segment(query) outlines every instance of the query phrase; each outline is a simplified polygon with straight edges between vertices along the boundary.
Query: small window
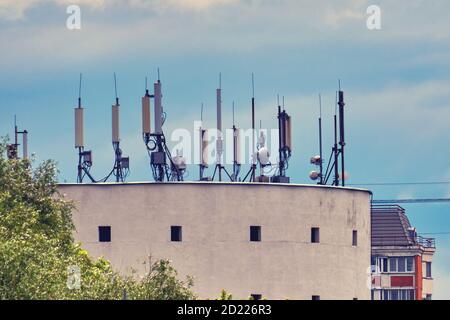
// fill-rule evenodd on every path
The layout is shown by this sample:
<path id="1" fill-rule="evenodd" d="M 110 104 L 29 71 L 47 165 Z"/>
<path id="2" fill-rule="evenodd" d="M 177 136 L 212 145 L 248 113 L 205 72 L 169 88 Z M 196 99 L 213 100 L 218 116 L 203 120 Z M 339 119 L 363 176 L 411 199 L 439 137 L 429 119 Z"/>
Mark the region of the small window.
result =
<path id="1" fill-rule="evenodd" d="M 395 258 L 390 258 L 389 261 L 389 272 L 397 272 L 397 260 L 399 259 Z"/>
<path id="2" fill-rule="evenodd" d="M 261 240 L 261 226 L 250 226 L 250 241 L 253 242 L 260 242 Z"/>
<path id="3" fill-rule="evenodd" d="M 432 278 L 432 271 L 431 266 L 432 266 L 431 262 L 426 262 L 426 278 Z"/>
<path id="4" fill-rule="evenodd" d="M 99 233 L 99 242 L 111 242 L 111 227 L 109 226 L 100 226 L 98 227 Z"/>
<path id="5" fill-rule="evenodd" d="M 426 296 L 425 300 L 432 300 L 432 294 L 426 294 Z"/>
<path id="6" fill-rule="evenodd" d="M 313 295 L 312 298 L 313 301 L 319 301 L 320 300 L 320 296 L 318 295 Z"/>
<path id="7" fill-rule="evenodd" d="M 256 301 L 261 300 L 262 300 L 262 295 L 260 294 L 251 294 L 251 299 Z"/>
<path id="8" fill-rule="evenodd" d="M 311 243 L 320 243 L 320 232 L 319 228 L 315 227 L 316 228 L 311 228 Z"/>
<path id="9" fill-rule="evenodd" d="M 414 261 L 413 257 L 407 257 L 406 260 L 407 268 L 407 272 L 413 272 L 414 270 Z"/>
<path id="10" fill-rule="evenodd" d="M 406 258 L 402 257 L 400 258 L 398 258 L 398 272 L 406 272 Z"/>
<path id="11" fill-rule="evenodd" d="M 353 230 L 352 237 L 352 246 L 357 246 L 357 230 Z"/>
<path id="12" fill-rule="evenodd" d="M 382 272 L 388 272 L 388 260 L 389 259 L 385 258 L 380 259 L 382 260 Z"/>
<path id="13" fill-rule="evenodd" d="M 358 298 L 356 296 L 354 299 L 353 297 L 353 301 L 358 301 Z"/>
<path id="14" fill-rule="evenodd" d="M 171 226 L 171 241 L 174 242 L 181 242 L 182 240 L 182 227 L 180 226 Z"/>

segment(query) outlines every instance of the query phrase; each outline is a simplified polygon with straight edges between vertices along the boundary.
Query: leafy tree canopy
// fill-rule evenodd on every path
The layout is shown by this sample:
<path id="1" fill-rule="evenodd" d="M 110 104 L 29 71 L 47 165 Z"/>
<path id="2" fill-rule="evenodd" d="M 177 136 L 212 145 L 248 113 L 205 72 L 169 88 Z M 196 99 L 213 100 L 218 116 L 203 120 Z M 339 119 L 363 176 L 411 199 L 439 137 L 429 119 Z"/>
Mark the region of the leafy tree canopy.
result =
<path id="1" fill-rule="evenodd" d="M 179 280 L 176 271 L 168 261 L 162 260 L 153 264 L 149 273 L 140 278 L 130 275 L 124 276 L 114 271 L 109 262 L 103 259 L 94 260 L 74 241 L 73 234 L 74 228 L 71 215 L 73 204 L 57 192 L 56 166 L 53 161 L 46 161 L 33 168 L 33 160 L 10 160 L 5 157 L 7 139 L 1 139 L 0 144 L 0 299 L 165 299 L 183 300 L 196 298 L 191 289 L 193 284 L 190 278 L 185 281 Z M 73 270 L 79 272 L 81 282 L 72 282 L 78 274 L 72 274 Z"/>

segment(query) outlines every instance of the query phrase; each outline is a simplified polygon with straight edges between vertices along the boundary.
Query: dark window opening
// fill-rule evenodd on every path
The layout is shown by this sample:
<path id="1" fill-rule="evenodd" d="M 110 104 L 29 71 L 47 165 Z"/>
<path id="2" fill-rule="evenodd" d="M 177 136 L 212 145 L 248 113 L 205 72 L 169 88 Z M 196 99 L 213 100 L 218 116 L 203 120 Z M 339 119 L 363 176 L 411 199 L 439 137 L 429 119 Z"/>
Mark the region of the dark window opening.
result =
<path id="1" fill-rule="evenodd" d="M 180 226 L 171 226 L 171 241 L 174 242 L 181 242 L 182 240 L 182 227 Z"/>
<path id="2" fill-rule="evenodd" d="M 353 230 L 352 237 L 352 246 L 357 246 L 358 239 L 357 238 L 357 230 Z"/>
<path id="3" fill-rule="evenodd" d="M 319 228 L 311 228 L 311 243 L 320 243 L 320 232 Z"/>
<path id="4" fill-rule="evenodd" d="M 261 240 L 261 227 L 259 226 L 250 226 L 250 241 L 253 242 L 260 242 Z"/>
<path id="5" fill-rule="evenodd" d="M 100 226 L 98 227 L 99 235 L 99 242 L 111 242 L 111 227 L 109 226 Z"/>
<path id="6" fill-rule="evenodd" d="M 432 271 L 431 266 L 432 266 L 431 262 L 426 262 L 426 278 L 432 278 Z"/>
<path id="7" fill-rule="evenodd" d="M 262 300 L 262 295 L 260 294 L 251 294 L 251 296 L 252 300 L 258 301 L 256 300 Z"/>
<path id="8" fill-rule="evenodd" d="M 319 301 L 320 300 L 320 296 L 318 295 L 313 295 L 312 298 L 313 301 Z"/>

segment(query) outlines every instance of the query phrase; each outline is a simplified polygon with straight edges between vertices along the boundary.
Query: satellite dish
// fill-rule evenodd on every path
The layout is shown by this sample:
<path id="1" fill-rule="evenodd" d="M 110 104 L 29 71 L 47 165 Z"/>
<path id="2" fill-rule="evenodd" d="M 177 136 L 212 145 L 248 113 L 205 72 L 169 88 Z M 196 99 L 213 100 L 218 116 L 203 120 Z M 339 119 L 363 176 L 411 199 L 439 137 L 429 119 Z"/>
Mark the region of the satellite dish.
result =
<path id="1" fill-rule="evenodd" d="M 178 170 L 185 170 L 186 168 L 186 159 L 182 156 L 178 155 L 173 158 L 173 162 L 175 166 Z"/>
<path id="2" fill-rule="evenodd" d="M 265 146 L 258 151 L 258 159 L 261 165 L 265 166 L 265 165 L 269 164 L 269 161 L 270 155 L 269 151 Z"/>
<path id="3" fill-rule="evenodd" d="M 314 165 L 320 165 L 322 160 L 320 156 L 318 155 L 315 156 L 310 159 L 310 163 Z"/>
<path id="4" fill-rule="evenodd" d="M 320 177 L 320 173 L 316 171 L 311 171 L 309 175 L 310 179 L 315 181 Z"/>

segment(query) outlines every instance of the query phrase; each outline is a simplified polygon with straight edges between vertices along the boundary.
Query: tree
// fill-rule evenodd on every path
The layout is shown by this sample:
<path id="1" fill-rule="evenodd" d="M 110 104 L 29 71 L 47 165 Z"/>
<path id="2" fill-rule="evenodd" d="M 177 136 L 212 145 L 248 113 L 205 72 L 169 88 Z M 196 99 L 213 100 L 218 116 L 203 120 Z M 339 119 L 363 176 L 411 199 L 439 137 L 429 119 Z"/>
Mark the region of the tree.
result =
<path id="1" fill-rule="evenodd" d="M 149 273 L 140 279 L 130 275 L 122 275 L 113 270 L 109 262 L 104 259 L 95 260 L 75 242 L 73 236 L 74 226 L 72 222 L 71 212 L 74 207 L 72 203 L 61 196 L 57 191 L 56 166 L 53 161 L 46 161 L 33 168 L 34 161 L 4 158 L 7 139 L 1 139 L 0 144 L 0 299 L 165 299 L 183 300 L 196 298 L 191 289 L 193 284 L 191 277 L 184 281 L 178 279 L 176 271 L 167 260 L 158 261 L 152 265 Z M 75 287 L 69 284 L 73 279 L 82 281 L 75 281 Z M 70 273 L 75 270 L 75 274 Z"/>

